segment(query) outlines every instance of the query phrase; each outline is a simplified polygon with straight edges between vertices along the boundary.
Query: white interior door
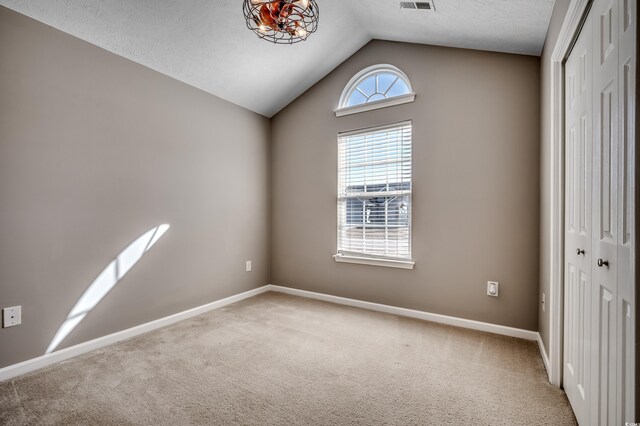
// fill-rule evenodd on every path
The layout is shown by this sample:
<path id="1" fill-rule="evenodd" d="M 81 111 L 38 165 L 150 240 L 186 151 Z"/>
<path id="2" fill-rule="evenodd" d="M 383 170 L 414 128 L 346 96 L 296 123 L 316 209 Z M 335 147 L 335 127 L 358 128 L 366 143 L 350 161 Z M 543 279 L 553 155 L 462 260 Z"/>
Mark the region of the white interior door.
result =
<path id="1" fill-rule="evenodd" d="M 594 24 L 594 49 L 593 66 L 594 88 L 594 135 L 593 212 L 593 278 L 591 335 L 593 340 L 591 367 L 591 380 L 594 385 L 591 397 L 591 423 L 601 425 L 616 425 L 616 413 L 617 373 L 616 369 L 618 308 L 617 304 L 618 290 L 617 280 L 618 258 L 618 232 L 619 114 L 619 99 L 618 22 L 619 0 L 595 0 L 592 9 Z"/>
<path id="2" fill-rule="evenodd" d="M 589 413 L 590 348 L 591 316 L 592 230 L 592 123 L 593 88 L 591 63 L 593 59 L 592 24 L 590 16 L 582 28 L 581 33 L 565 65 L 565 220 L 564 309 L 565 315 L 564 326 L 564 357 L 563 380 L 565 390 L 580 424 L 587 424 Z"/>
<path id="3" fill-rule="evenodd" d="M 616 362 L 617 372 L 617 425 L 636 422 L 634 410 L 635 344 L 635 300 L 634 275 L 632 261 L 634 254 L 634 222 L 635 167 L 634 163 L 635 153 L 635 146 L 636 42 L 637 1 L 625 0 L 619 4 L 619 31 L 618 50 L 619 62 L 618 72 L 619 90 L 619 111 L 618 188 L 618 227 L 617 268 L 618 294 L 616 311 L 618 315 L 617 326 Z"/>
<path id="4" fill-rule="evenodd" d="M 563 377 L 564 387 L 580 425 L 614 425 L 634 422 L 635 408 L 635 281 L 634 258 L 635 222 L 634 218 L 635 170 L 636 23 L 637 0 L 594 0 L 588 17 L 565 65 L 565 159 L 564 350 Z"/>

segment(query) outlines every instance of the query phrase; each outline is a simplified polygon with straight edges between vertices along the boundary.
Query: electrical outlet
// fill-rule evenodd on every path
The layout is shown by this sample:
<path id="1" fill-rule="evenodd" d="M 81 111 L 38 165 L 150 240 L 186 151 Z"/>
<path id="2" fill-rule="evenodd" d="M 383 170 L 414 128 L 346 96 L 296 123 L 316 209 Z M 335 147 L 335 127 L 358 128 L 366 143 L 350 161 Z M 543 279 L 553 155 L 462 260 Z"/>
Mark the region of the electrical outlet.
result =
<path id="1" fill-rule="evenodd" d="M 545 293 L 543 293 L 541 298 L 542 310 L 544 313 L 545 311 L 546 306 L 545 299 Z"/>
<path id="2" fill-rule="evenodd" d="M 5 328 L 20 325 L 21 323 L 21 306 L 16 306 L 12 307 L 2 308 L 3 316 L 3 328 Z"/>
<path id="3" fill-rule="evenodd" d="M 245 268 L 246 272 L 250 272 L 252 269 L 252 261 L 248 260 L 250 261 L 246 261 L 246 263 Z"/>
<path id="4" fill-rule="evenodd" d="M 487 284 L 487 295 L 493 297 L 498 297 L 499 289 L 499 284 L 498 282 L 488 281 Z"/>

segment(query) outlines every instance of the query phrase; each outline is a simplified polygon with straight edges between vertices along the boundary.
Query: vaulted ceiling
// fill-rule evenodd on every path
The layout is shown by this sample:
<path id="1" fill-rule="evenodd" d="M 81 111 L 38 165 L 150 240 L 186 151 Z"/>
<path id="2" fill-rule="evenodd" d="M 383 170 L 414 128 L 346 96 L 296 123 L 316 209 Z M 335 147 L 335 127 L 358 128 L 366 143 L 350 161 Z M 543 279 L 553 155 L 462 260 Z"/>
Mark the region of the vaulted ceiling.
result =
<path id="1" fill-rule="evenodd" d="M 246 28 L 242 11 L 242 0 L 0 0 L 0 4 L 119 55 L 263 115 L 271 117 L 372 39 L 379 39 L 533 55 L 540 55 L 555 0 L 434 0 L 435 12 L 400 9 L 398 0 L 317 0 L 320 11 L 319 30 L 304 42 L 293 45 L 274 45 L 260 39 Z"/>

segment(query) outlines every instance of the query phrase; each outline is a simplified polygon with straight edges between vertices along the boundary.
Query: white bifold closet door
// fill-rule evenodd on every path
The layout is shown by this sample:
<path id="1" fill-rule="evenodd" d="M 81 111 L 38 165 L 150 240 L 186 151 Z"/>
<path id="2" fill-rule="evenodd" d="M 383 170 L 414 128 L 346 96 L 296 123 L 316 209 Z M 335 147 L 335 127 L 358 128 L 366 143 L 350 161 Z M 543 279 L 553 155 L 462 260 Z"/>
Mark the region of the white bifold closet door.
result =
<path id="1" fill-rule="evenodd" d="M 593 34 L 595 55 L 593 59 L 594 89 L 594 120 L 593 227 L 593 271 L 592 318 L 591 331 L 592 347 L 591 380 L 594 385 L 590 413 L 591 423 L 601 425 L 614 425 L 616 420 L 615 415 L 616 385 L 617 377 L 615 368 L 616 360 L 617 299 L 618 289 L 617 283 L 618 205 L 619 193 L 617 174 L 619 166 L 618 149 L 619 128 L 618 79 L 618 1 L 594 1 L 592 13 L 596 23 Z"/>
<path id="2" fill-rule="evenodd" d="M 636 0 L 594 0 L 591 10 L 565 66 L 565 319 L 563 384 L 580 425 L 615 425 L 634 421 L 634 290 L 632 256 L 634 233 L 634 212 L 635 98 Z"/>
<path id="3" fill-rule="evenodd" d="M 579 422 L 584 425 L 588 417 L 590 365 L 589 335 L 591 331 L 591 307 L 592 225 L 592 106 L 593 89 L 591 64 L 593 47 L 591 25 L 591 16 L 589 16 L 565 66 L 565 260 L 564 270 L 565 282 L 564 292 L 565 304 L 564 359 L 563 381 L 565 390 Z"/>
<path id="4" fill-rule="evenodd" d="M 616 421 L 618 425 L 640 421 L 635 416 L 635 317 L 636 313 L 635 294 L 636 289 L 634 268 L 635 220 L 634 208 L 636 185 L 635 154 L 636 146 L 636 89 L 637 35 L 637 0 L 619 0 L 618 21 L 618 90 L 619 94 L 618 103 L 618 172 L 616 178 L 618 190 L 617 233 L 617 289 L 616 308 L 617 316 L 616 345 L 617 349 L 616 360 L 617 382 Z"/>

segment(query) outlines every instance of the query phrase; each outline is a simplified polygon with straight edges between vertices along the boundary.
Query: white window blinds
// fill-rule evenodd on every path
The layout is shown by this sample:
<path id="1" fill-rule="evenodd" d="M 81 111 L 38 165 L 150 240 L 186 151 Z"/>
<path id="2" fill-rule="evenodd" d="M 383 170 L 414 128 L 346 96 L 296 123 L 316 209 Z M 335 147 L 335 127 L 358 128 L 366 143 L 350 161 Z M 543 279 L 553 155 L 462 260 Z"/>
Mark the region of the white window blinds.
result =
<path id="1" fill-rule="evenodd" d="M 411 121 L 392 125 L 338 134 L 338 254 L 396 259 L 411 260 L 411 205 L 412 183 L 412 130 Z"/>

